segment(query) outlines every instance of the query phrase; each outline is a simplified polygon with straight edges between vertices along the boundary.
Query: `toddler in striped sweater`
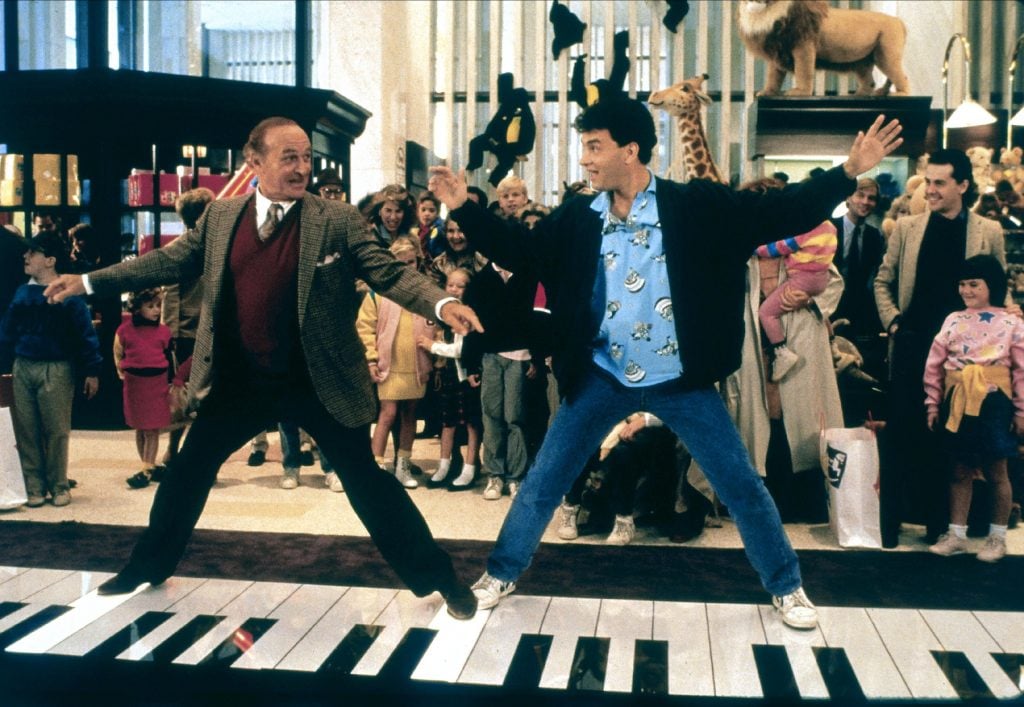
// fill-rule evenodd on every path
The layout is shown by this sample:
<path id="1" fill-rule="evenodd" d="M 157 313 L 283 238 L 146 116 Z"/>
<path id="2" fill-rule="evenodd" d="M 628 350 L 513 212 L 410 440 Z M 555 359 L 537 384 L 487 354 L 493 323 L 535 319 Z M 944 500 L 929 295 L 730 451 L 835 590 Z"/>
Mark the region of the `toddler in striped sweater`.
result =
<path id="1" fill-rule="evenodd" d="M 799 362 L 800 357 L 786 347 L 786 336 L 780 317 L 787 311 L 783 304 L 784 288 L 806 292 L 810 296 L 818 295 L 825 290 L 829 277 L 829 268 L 837 249 L 837 231 L 830 222 L 826 221 L 807 233 L 760 246 L 755 252 L 758 257 L 768 259 L 785 256 L 787 282 L 773 291 L 760 306 L 759 317 L 763 329 L 773 348 L 774 357 L 772 380 L 778 383 Z"/>

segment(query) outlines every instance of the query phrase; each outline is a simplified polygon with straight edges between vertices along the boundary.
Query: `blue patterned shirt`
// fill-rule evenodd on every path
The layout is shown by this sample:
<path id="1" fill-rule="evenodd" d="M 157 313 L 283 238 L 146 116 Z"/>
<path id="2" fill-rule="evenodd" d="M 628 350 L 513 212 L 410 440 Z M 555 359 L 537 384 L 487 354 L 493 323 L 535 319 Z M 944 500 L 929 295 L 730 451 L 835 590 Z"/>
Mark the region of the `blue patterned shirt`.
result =
<path id="1" fill-rule="evenodd" d="M 590 208 L 601 215 L 604 225 L 599 269 L 592 300 L 593 313 L 602 319 L 595 347 L 594 362 L 629 387 L 649 386 L 678 378 L 682 373 L 673 318 L 671 297 L 656 196 L 654 175 L 649 170 L 650 182 L 646 189 L 638 193 L 625 221 L 611 213 L 612 202 L 608 192 L 603 192 L 594 199 Z"/>

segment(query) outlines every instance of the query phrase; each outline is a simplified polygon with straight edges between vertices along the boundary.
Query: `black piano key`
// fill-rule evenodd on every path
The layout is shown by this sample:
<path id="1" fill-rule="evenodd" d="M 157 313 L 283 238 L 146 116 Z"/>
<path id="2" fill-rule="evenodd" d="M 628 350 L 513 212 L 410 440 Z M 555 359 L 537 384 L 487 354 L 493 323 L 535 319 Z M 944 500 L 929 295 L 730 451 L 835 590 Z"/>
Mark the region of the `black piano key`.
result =
<path id="1" fill-rule="evenodd" d="M 633 693 L 664 695 L 668 694 L 668 642 L 659 640 L 637 640 L 635 644 L 634 659 L 633 684 Z"/>
<path id="2" fill-rule="evenodd" d="M 156 628 L 173 615 L 172 613 L 151 611 L 144 614 L 89 651 L 85 657 L 92 659 L 112 660 L 140 639 Z"/>
<path id="3" fill-rule="evenodd" d="M 17 602 L 3 601 L 5 602 L 0 602 L 0 619 L 1 619 L 27 605 L 26 604 Z"/>
<path id="4" fill-rule="evenodd" d="M 603 690 L 606 671 L 610 638 L 582 637 L 578 640 L 574 656 L 567 689 L 572 690 Z"/>
<path id="5" fill-rule="evenodd" d="M 197 664 L 206 668 L 227 667 L 251 648 L 255 642 L 273 626 L 278 621 L 276 619 L 250 618 L 232 632 L 231 636 L 227 638 Z"/>
<path id="6" fill-rule="evenodd" d="M 814 647 L 813 651 L 821 674 L 831 699 L 840 703 L 853 702 L 862 702 L 867 699 L 857 679 L 844 649 L 832 647 Z"/>
<path id="7" fill-rule="evenodd" d="M 950 683 L 962 699 L 993 699 L 994 696 L 964 653 L 932 650 L 931 653 Z"/>
<path id="8" fill-rule="evenodd" d="M 0 650 L 4 650 L 14 643 L 70 610 L 70 606 L 50 605 L 22 621 L 0 634 Z"/>
<path id="9" fill-rule="evenodd" d="M 553 636 L 536 634 L 522 634 L 518 643 L 503 684 L 506 689 L 536 689 L 539 685 L 541 676 L 552 644 Z"/>
<path id="10" fill-rule="evenodd" d="M 356 624 L 347 634 L 318 669 L 317 673 L 350 674 L 383 629 L 383 626 Z"/>
<path id="11" fill-rule="evenodd" d="M 224 616 L 197 615 L 167 639 L 154 648 L 150 653 L 143 657 L 141 661 L 150 661 L 158 663 L 169 663 L 184 652 L 224 619 Z"/>
<path id="12" fill-rule="evenodd" d="M 795 702 L 800 700 L 799 690 L 784 646 L 763 644 L 752 646 L 756 666 L 764 697 L 770 699 L 776 699 L 786 702 Z"/>
<path id="13" fill-rule="evenodd" d="M 399 681 L 408 680 L 433 640 L 437 632 L 436 630 L 424 628 L 410 628 L 381 668 L 377 676 L 379 679 Z"/>
<path id="14" fill-rule="evenodd" d="M 1024 691 L 1024 675 L 1022 675 L 1022 667 L 1024 667 L 1024 654 L 994 653 L 990 654 L 1018 689 Z"/>

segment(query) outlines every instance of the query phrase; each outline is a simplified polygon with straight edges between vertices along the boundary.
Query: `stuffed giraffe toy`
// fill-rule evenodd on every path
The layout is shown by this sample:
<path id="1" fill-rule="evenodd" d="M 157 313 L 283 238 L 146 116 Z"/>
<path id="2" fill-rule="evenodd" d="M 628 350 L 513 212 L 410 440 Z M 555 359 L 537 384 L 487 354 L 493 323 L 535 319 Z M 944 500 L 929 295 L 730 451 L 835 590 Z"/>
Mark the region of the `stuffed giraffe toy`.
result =
<path id="1" fill-rule="evenodd" d="M 703 83 L 708 77 L 706 73 L 683 81 L 651 94 L 647 103 L 676 117 L 680 136 L 685 172 L 685 180 L 701 178 L 721 183 L 726 183 L 711 155 L 701 117 L 701 107 L 711 103 L 711 98 L 702 90 Z"/>

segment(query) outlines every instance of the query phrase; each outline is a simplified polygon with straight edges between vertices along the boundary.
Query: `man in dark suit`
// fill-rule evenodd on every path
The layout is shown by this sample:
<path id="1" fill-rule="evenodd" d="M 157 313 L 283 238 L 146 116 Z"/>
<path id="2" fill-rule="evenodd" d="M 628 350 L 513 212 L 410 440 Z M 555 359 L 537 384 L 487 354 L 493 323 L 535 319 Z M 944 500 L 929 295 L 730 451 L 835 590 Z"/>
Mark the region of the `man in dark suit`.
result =
<path id="1" fill-rule="evenodd" d="M 253 129 L 244 152 L 259 181 L 256 193 L 213 202 L 195 228 L 171 244 L 144 256 L 81 276 L 63 276 L 45 292 L 54 302 L 85 290 L 105 295 L 202 277 L 204 290 L 190 385 L 190 403 L 198 412 L 182 450 L 170 465 L 155 497 L 149 524 L 124 570 L 99 588 L 102 594 L 129 593 L 145 582 L 158 585 L 171 575 L 179 561 L 222 463 L 260 430 L 282 419 L 299 425 L 316 438 L 341 479 L 353 508 L 387 560 L 413 593 L 422 596 L 438 590 L 447 600 L 449 613 L 462 620 L 473 616 L 477 604 L 467 586 L 457 579 L 449 556 L 435 543 L 424 520 L 398 481 L 376 466 L 369 444 L 369 426 L 376 416 L 376 399 L 354 322 L 358 303 L 354 278 L 364 279 L 374 290 L 422 316 L 443 320 L 462 333 L 481 328 L 474 312 L 437 288 L 428 278 L 399 263 L 377 239 L 354 207 L 307 193 L 312 157 L 310 140 L 300 126 L 286 118 L 267 118 Z"/>
<path id="2" fill-rule="evenodd" d="M 885 239 L 879 230 L 867 223 L 867 219 L 877 206 L 879 191 L 878 183 L 872 178 L 864 177 L 857 180 L 857 189 L 846 201 L 848 211 L 843 217 L 831 220 L 837 231 L 838 245 L 834 261 L 844 280 L 843 294 L 832 318 L 834 322 L 844 318 L 850 323 L 836 332 L 852 340 L 857 345 L 865 359 L 865 370 L 880 379 L 884 377 L 886 346 L 881 336 L 883 331 L 874 298 L 874 279 L 885 252 Z"/>
<path id="3" fill-rule="evenodd" d="M 658 138 L 647 106 L 634 99 L 598 102 L 582 113 L 575 124 L 583 142 L 581 163 L 598 195 L 570 199 L 527 233 L 468 202 L 465 181 L 446 167 L 431 167 L 430 190 L 447 205 L 470 242 L 499 265 L 521 276 L 538 278 L 545 287 L 552 315 L 552 365 L 564 400 L 506 518 L 484 574 L 473 587 L 483 609 L 494 605 L 515 589 L 558 505 L 609 428 L 638 409 L 657 415 L 683 441 L 736 521 L 749 559 L 787 626 L 809 629 L 817 625 L 817 611 L 803 591 L 798 559 L 785 535 L 777 509 L 754 468 L 714 384 L 738 368 L 741 355 L 747 262 L 756 245 L 809 230 L 826 219 L 831 206 L 855 189 L 854 178 L 874 166 L 901 143 L 897 121 L 882 127 L 882 116 L 856 138 L 846 163 L 802 184 L 763 194 L 736 191 L 701 178 L 682 184 L 655 178 L 648 165 Z"/>

